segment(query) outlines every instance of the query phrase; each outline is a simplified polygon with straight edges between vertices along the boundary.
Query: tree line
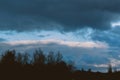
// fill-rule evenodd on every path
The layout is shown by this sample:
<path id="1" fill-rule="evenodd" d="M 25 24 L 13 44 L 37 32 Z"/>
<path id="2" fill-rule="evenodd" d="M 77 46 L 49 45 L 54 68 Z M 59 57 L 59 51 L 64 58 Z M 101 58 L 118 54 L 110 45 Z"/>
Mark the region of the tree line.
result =
<path id="1" fill-rule="evenodd" d="M 108 73 L 94 72 L 90 69 L 87 71 L 83 70 L 85 69 L 78 70 L 74 68 L 74 65 L 63 60 L 63 57 L 61 53 L 59 52 L 56 54 L 53 53 L 55 52 L 49 52 L 49 54 L 45 55 L 43 51 L 39 49 L 37 50 L 35 50 L 35 51 L 30 57 L 29 53 L 23 53 L 25 54 L 20 53 L 16 53 L 16 51 L 14 50 L 9 50 L 5 52 L 5 53 L 1 55 L 0 62 L 0 79 L 6 80 L 5 79 L 22 80 L 119 80 L 120 78 L 120 71 L 112 72 L 112 68 L 110 64 L 108 68 Z"/>

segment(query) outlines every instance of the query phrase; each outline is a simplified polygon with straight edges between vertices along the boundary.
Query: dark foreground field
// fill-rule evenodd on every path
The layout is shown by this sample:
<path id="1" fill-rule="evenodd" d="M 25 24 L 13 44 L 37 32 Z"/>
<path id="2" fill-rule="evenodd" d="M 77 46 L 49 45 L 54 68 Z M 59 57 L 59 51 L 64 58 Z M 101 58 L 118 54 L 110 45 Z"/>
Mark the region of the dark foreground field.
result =
<path id="1" fill-rule="evenodd" d="M 88 71 L 80 70 L 75 70 L 73 65 L 70 62 L 69 64 L 66 62 L 62 60 L 62 56 L 59 52 L 56 55 L 51 52 L 47 55 L 44 55 L 42 51 L 40 50 L 36 50 L 34 54 L 33 54 L 31 58 L 27 53 L 25 54 L 17 53 L 14 51 L 7 51 L 1 56 L 0 65 L 0 80 L 120 80 L 120 72 L 116 72 L 118 71 L 112 73 L 112 69 L 110 66 L 108 69 L 108 73 L 93 72 L 89 69 Z"/>

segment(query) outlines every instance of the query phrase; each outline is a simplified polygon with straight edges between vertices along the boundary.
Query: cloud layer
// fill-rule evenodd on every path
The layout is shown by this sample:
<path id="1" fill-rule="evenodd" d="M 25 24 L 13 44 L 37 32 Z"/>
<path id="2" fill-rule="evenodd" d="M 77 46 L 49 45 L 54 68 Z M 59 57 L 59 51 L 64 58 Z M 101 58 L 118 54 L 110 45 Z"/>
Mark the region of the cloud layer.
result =
<path id="1" fill-rule="evenodd" d="M 46 0 L 6 0 L 0 0 L 0 22 L 0 29 L 3 30 L 12 30 L 21 31 L 38 30 L 51 30 L 59 28 L 65 31 L 71 31 L 79 29 L 85 27 L 91 27 L 91 28 L 103 30 L 108 29 L 111 27 L 111 22 L 117 21 L 119 19 L 120 15 L 119 16 L 120 10 L 120 6 L 119 5 L 120 1 L 118 0 L 113 1 L 105 0 L 65 0 L 50 0 L 52 1 Z"/>

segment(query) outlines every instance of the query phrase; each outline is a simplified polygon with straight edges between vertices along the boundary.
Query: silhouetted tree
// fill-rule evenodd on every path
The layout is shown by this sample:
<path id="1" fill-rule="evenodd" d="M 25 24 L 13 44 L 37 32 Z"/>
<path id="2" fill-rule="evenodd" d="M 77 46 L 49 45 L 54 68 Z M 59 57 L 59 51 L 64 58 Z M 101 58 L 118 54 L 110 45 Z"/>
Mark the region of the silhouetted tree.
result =
<path id="1" fill-rule="evenodd" d="M 108 73 L 112 73 L 112 66 L 113 65 L 109 64 L 108 69 Z"/>
<path id="2" fill-rule="evenodd" d="M 47 57 L 47 63 L 50 64 L 55 64 L 55 61 L 54 52 L 51 51 L 51 53 L 50 51 Z"/>
<path id="3" fill-rule="evenodd" d="M 84 67 L 83 69 L 82 67 L 81 72 L 85 72 Z"/>
<path id="4" fill-rule="evenodd" d="M 22 64 L 23 62 L 23 55 L 20 53 L 18 53 L 16 57 L 16 60 L 18 64 Z"/>
<path id="5" fill-rule="evenodd" d="M 1 63 L 8 64 L 14 64 L 15 62 L 16 57 L 15 56 L 15 50 L 11 51 L 7 50 L 9 51 L 4 52 L 6 53 L 2 55 Z"/>
<path id="6" fill-rule="evenodd" d="M 57 55 L 56 53 L 56 63 L 60 63 L 61 62 L 63 57 L 61 53 L 59 51 Z"/>
<path id="7" fill-rule="evenodd" d="M 91 72 L 91 69 L 88 69 L 88 72 Z"/>
<path id="8" fill-rule="evenodd" d="M 29 62 L 29 55 L 30 54 L 26 53 L 23 55 L 23 64 L 28 64 Z"/>
<path id="9" fill-rule="evenodd" d="M 33 64 L 45 64 L 46 57 L 44 56 L 46 55 L 44 55 L 42 50 L 36 50 L 33 56 Z"/>

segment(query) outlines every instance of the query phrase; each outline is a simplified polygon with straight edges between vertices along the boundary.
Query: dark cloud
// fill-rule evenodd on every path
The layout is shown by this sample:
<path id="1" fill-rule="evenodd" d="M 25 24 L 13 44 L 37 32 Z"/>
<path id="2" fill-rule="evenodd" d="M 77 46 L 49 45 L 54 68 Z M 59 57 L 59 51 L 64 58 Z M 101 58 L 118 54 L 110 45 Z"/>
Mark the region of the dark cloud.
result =
<path id="1" fill-rule="evenodd" d="M 98 30 L 94 31 L 91 35 L 92 40 L 97 41 L 108 43 L 110 47 L 119 47 L 120 45 L 120 39 L 119 41 L 120 37 L 120 27 L 116 27 L 109 30 L 105 31 L 100 31 Z"/>
<path id="2" fill-rule="evenodd" d="M 118 0 L 113 0 L 115 1 L 109 0 L 49 0 L 27 0 L 0 0 L 0 18 L 1 16 L 0 23 L 0 29 L 3 30 L 8 30 L 27 31 L 37 29 L 41 30 L 45 29 L 44 30 L 58 29 L 60 26 L 58 25 L 62 25 L 63 27 L 61 28 L 65 31 L 70 31 L 79 29 L 85 27 L 91 27 L 95 29 L 109 29 L 110 27 L 110 22 L 118 19 L 118 18 L 120 11 L 120 5 L 119 7 L 120 1 Z"/>
<path id="3" fill-rule="evenodd" d="M 49 37 L 51 35 L 47 34 L 49 35 L 38 35 L 38 37 L 44 38 L 45 37 Z"/>
<path id="4" fill-rule="evenodd" d="M 0 38 L 0 42 L 6 41 L 6 39 Z"/>

